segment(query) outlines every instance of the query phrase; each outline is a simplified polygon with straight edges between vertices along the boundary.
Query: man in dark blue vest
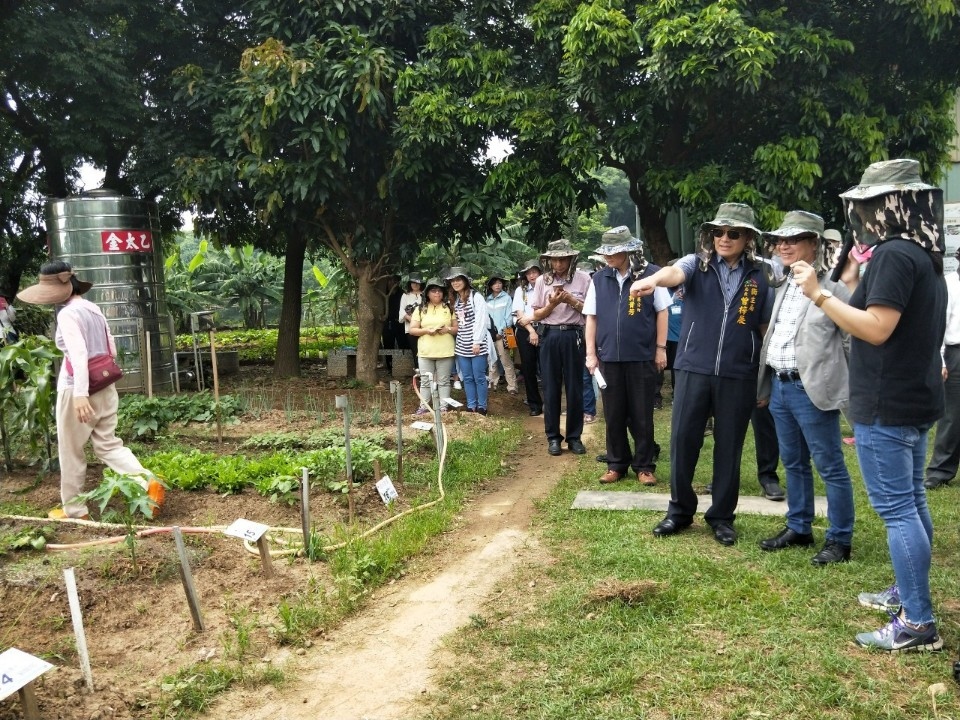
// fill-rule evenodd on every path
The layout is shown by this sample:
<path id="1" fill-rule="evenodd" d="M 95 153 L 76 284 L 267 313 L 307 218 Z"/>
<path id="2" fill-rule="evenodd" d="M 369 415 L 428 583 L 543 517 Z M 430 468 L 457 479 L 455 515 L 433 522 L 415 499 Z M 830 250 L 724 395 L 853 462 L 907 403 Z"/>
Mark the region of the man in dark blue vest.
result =
<path id="1" fill-rule="evenodd" d="M 677 384 L 674 397 L 671 434 L 671 500 L 666 517 L 652 531 L 658 537 L 675 534 L 690 526 L 697 507 L 697 496 L 692 485 L 708 417 L 715 417 L 711 507 L 705 512 L 705 519 L 712 528 L 715 540 L 724 545 L 733 545 L 738 537 L 733 525 L 739 495 L 741 455 L 744 439 L 756 400 L 755 393 L 762 336 L 769 321 L 773 300 L 761 260 L 754 255 L 759 231 L 755 224 L 753 209 L 745 204 L 722 203 L 714 220 L 703 224 L 700 230 L 700 251 L 633 283 L 631 293 L 638 297 L 650 296 L 658 286 L 684 285 L 684 311 L 675 367 Z"/>
<path id="2" fill-rule="evenodd" d="M 607 471 L 600 479 L 601 484 L 617 482 L 625 476 L 631 466 L 643 485 L 655 485 L 654 406 L 657 374 L 666 366 L 667 309 L 672 302 L 666 289 L 658 288 L 649 300 L 630 295 L 631 282 L 651 275 L 660 268 L 646 262 L 639 239 L 633 238 L 625 225 L 603 233 L 603 244 L 596 252 L 604 257 L 608 267 L 595 273 L 584 304 L 586 351 L 586 367 L 592 375 L 599 369 L 607 387 L 601 389 L 606 427 L 606 451 Z M 628 428 L 634 442 L 632 453 L 627 435 Z"/>

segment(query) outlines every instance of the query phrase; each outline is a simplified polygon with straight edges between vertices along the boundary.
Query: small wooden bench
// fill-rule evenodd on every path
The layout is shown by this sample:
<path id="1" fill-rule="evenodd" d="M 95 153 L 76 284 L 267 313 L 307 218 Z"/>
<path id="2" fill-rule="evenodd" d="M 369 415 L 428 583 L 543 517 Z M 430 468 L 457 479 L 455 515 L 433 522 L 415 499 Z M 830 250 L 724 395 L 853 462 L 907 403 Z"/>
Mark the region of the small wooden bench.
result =
<path id="1" fill-rule="evenodd" d="M 356 376 L 356 360 L 357 350 L 350 348 L 335 348 L 328 353 L 327 360 L 327 376 L 333 378 L 352 377 Z M 400 380 L 409 379 L 414 374 L 415 360 L 412 351 L 405 349 L 382 349 L 377 353 L 381 357 L 392 356 L 392 378 Z"/>

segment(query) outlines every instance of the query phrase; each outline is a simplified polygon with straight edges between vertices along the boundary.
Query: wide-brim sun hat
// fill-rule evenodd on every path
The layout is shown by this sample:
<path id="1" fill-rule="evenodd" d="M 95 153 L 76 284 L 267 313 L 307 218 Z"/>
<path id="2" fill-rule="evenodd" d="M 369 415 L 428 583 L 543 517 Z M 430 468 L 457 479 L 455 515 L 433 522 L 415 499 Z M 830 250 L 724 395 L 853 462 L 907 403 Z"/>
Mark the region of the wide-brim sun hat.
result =
<path id="1" fill-rule="evenodd" d="M 839 230 L 833 229 L 825 229 L 822 236 L 824 240 L 834 244 L 838 244 L 842 243 L 842 236 Z"/>
<path id="2" fill-rule="evenodd" d="M 423 277 L 419 274 L 415 273 L 410 275 L 407 281 L 405 286 L 407 292 L 411 292 L 411 283 L 417 283 L 423 287 Z"/>
<path id="3" fill-rule="evenodd" d="M 19 299 L 30 304 L 53 305 L 65 303 L 73 294 L 73 285 L 70 279 L 76 276 L 73 271 L 64 271 L 54 274 L 39 274 L 38 283 L 17 293 Z M 79 294 L 84 294 L 92 287 L 93 283 L 77 279 Z"/>
<path id="4" fill-rule="evenodd" d="M 437 287 L 446 293 L 446 286 L 443 280 L 437 277 L 431 277 L 425 283 L 423 292 L 426 296 L 429 292 L 432 287 Z"/>
<path id="5" fill-rule="evenodd" d="M 571 243 L 568 239 L 560 239 L 549 243 L 546 250 L 541 254 L 540 258 L 553 258 L 576 257 L 580 251 L 573 247 Z"/>
<path id="6" fill-rule="evenodd" d="M 506 287 L 507 283 L 506 279 L 501 276 L 497 274 L 492 274 L 488 279 L 486 283 L 486 290 L 490 291 L 494 282 L 498 280 L 501 282 L 504 287 Z"/>
<path id="7" fill-rule="evenodd" d="M 542 273 L 542 268 L 539 259 L 533 258 L 525 263 L 523 267 L 519 270 L 520 274 L 524 274 L 530 270 L 535 268 Z"/>
<path id="8" fill-rule="evenodd" d="M 706 232 L 718 227 L 742 228 L 751 230 L 758 235 L 762 234 L 755 224 L 755 217 L 753 209 L 748 205 L 740 203 L 724 203 L 719 206 L 714 220 L 702 223 L 700 230 Z"/>
<path id="9" fill-rule="evenodd" d="M 468 284 L 472 284 L 472 278 L 463 267 L 455 266 L 449 269 L 443 278 L 448 282 L 449 282 L 459 277 L 463 277 L 467 282 Z"/>
<path id="10" fill-rule="evenodd" d="M 775 230 L 763 233 L 762 237 L 768 242 L 775 243 L 777 238 L 790 237 L 808 234 L 815 234 L 819 240 L 824 237 L 824 228 L 825 224 L 823 218 L 813 213 L 798 210 L 786 213 L 779 227 Z"/>
<path id="11" fill-rule="evenodd" d="M 905 158 L 883 161 L 871 164 L 864 172 L 859 184 L 840 194 L 840 197 L 849 200 L 863 200 L 895 192 L 935 190 L 937 188 L 922 181 L 919 174 L 920 165 L 917 160 Z"/>
<path id="12" fill-rule="evenodd" d="M 611 229 L 603 233 L 602 240 L 602 245 L 596 249 L 595 254 L 602 256 L 610 256 L 622 253 L 633 253 L 639 251 L 642 247 L 641 241 L 633 236 L 627 226 L 619 226 Z"/>

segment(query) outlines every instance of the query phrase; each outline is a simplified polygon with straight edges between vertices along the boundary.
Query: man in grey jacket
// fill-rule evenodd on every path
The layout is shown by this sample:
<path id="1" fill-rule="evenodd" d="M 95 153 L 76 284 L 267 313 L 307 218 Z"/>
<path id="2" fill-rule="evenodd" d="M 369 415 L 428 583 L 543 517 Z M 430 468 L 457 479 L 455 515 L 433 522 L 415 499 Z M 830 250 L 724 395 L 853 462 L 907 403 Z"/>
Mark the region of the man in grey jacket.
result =
<path id="1" fill-rule="evenodd" d="M 820 566 L 849 560 L 854 522 L 854 506 L 851 480 L 844 461 L 839 423 L 840 409 L 848 401 L 847 336 L 817 306 L 806 298 L 789 274 L 777 290 L 769 328 L 761 350 L 758 398 L 760 406 L 768 403 L 775 422 L 781 457 L 786 471 L 788 509 L 786 527 L 776 536 L 760 541 L 760 548 L 769 551 L 813 544 L 814 493 L 811 457 L 826 486 L 829 526 L 823 548 L 813 556 L 811 563 Z M 763 234 L 764 240 L 777 249 L 786 269 L 801 261 L 817 269 L 824 294 L 848 302 L 851 294 L 845 285 L 830 281 L 826 274 L 832 247 L 823 240 L 824 222 L 819 216 L 801 210 L 787 213 L 779 229 Z"/>

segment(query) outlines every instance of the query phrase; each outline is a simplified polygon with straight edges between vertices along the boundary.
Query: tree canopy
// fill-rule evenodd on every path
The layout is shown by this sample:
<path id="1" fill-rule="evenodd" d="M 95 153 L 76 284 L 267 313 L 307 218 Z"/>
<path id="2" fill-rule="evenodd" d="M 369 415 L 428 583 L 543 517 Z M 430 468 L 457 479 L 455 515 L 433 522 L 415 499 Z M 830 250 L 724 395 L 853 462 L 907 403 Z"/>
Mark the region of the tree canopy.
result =
<path id="1" fill-rule="evenodd" d="M 660 0 L 656 2 L 541 0 L 523 3 L 486 1 L 454 25 L 433 31 L 424 61 L 407 71 L 422 96 L 419 105 L 444 115 L 448 123 L 487 126 L 511 143 L 515 151 L 490 176 L 493 183 L 547 217 L 560 215 L 575 200 L 581 208 L 597 194 L 588 174 L 605 165 L 624 171 L 648 242 L 661 263 L 671 255 L 665 232 L 665 215 L 671 208 L 685 207 L 694 219 L 705 217 L 721 201 L 749 202 L 769 226 L 787 209 L 804 208 L 838 218 L 837 193 L 857 180 L 866 164 L 885 157 L 907 155 L 919 159 L 929 177 L 937 176 L 954 130 L 951 113 L 960 76 L 956 2 L 910 0 L 865 0 L 849 3 L 814 0 L 786 4 L 764 0 Z M 418 120 L 426 126 L 437 122 L 424 112 Z"/>

